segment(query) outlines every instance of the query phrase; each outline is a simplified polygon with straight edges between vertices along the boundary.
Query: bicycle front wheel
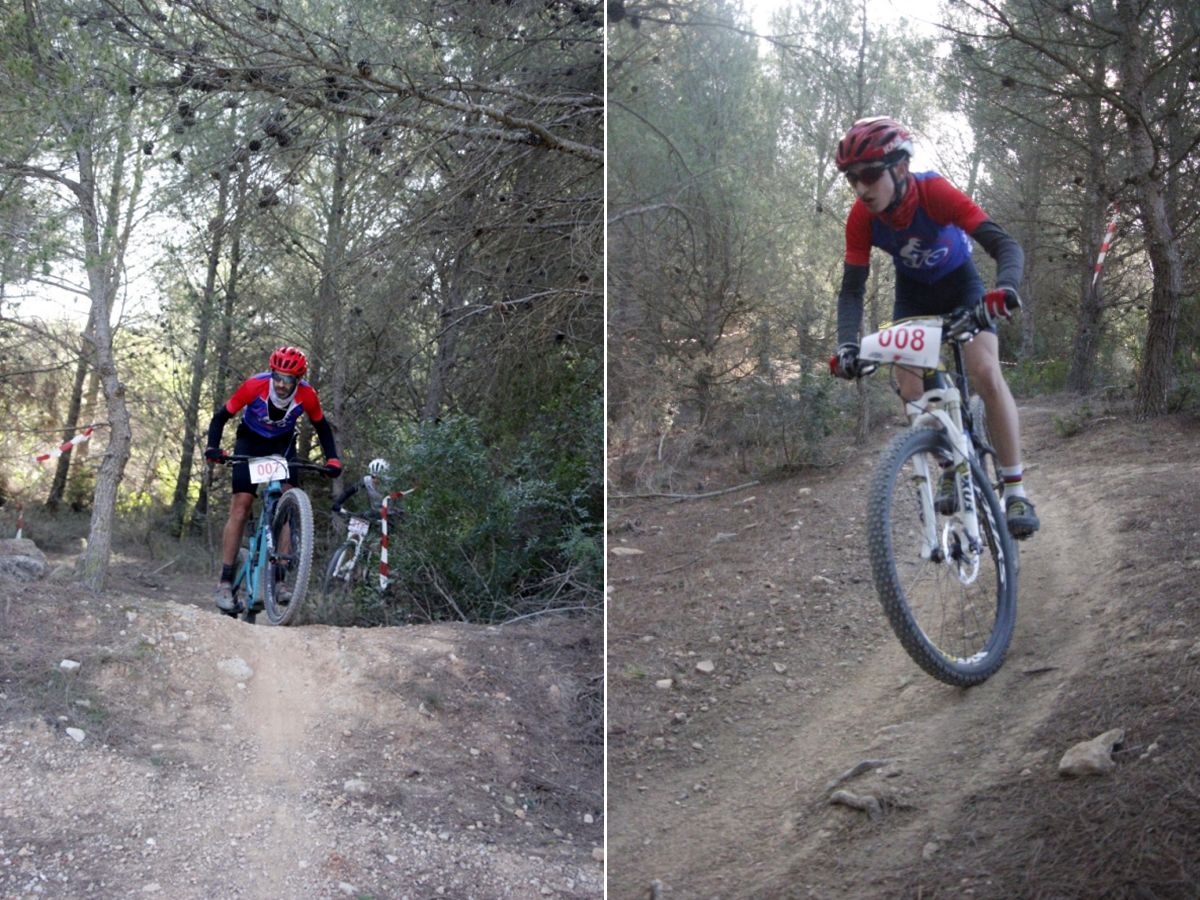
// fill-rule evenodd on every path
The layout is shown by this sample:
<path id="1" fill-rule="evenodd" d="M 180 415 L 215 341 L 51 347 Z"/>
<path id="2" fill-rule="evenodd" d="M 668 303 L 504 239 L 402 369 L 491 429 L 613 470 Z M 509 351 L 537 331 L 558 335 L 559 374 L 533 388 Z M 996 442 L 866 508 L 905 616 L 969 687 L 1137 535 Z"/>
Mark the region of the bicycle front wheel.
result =
<path id="1" fill-rule="evenodd" d="M 1015 552 L 1005 526 L 1001 505 L 977 460 L 971 459 L 974 505 L 978 513 L 981 546 L 973 549 L 963 527 L 960 496 L 949 514 L 938 513 L 933 501 L 945 465 L 954 459 L 949 441 L 941 430 L 923 429 L 900 434 L 888 447 L 876 471 L 868 501 L 869 554 L 877 592 L 892 627 L 909 656 L 930 675 L 956 687 L 980 684 L 998 670 L 1007 652 L 1015 625 L 1017 594 Z"/>
<path id="2" fill-rule="evenodd" d="M 287 625 L 295 620 L 306 595 L 311 570 L 314 535 L 311 501 L 302 490 L 294 488 L 283 493 L 276 505 L 271 524 L 271 529 L 275 554 L 271 572 L 265 573 L 264 610 L 271 625 Z"/>

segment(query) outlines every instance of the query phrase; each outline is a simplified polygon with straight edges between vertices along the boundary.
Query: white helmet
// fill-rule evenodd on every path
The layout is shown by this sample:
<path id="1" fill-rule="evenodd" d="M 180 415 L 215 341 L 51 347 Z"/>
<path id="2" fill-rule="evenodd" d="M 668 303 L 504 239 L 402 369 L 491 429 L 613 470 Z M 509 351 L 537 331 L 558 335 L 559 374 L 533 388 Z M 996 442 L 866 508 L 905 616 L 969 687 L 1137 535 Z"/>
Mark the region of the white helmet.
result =
<path id="1" fill-rule="evenodd" d="M 388 462 L 384 459 L 380 458 L 375 458 L 368 465 L 368 471 L 371 476 L 376 478 L 386 476 L 390 467 Z"/>

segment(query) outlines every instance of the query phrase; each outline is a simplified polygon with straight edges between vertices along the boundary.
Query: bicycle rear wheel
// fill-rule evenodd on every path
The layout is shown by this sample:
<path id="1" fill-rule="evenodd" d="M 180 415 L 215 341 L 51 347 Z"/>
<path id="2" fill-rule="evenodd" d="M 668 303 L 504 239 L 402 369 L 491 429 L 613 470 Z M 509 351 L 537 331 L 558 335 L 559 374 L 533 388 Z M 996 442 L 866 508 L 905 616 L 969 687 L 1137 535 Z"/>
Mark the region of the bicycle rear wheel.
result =
<path id="1" fill-rule="evenodd" d="M 264 573 L 265 589 L 264 610 L 271 625 L 287 625 L 294 621 L 306 595 L 311 570 L 314 535 L 311 502 L 302 489 L 294 488 L 283 493 L 276 505 L 271 524 L 271 529 L 275 554 L 272 572 Z"/>
<path id="2" fill-rule="evenodd" d="M 944 432 L 928 428 L 901 434 L 888 447 L 874 475 L 868 504 L 869 554 L 876 587 L 891 626 L 910 657 L 930 675 L 956 687 L 979 684 L 997 671 L 1007 653 L 1015 625 L 1017 594 L 1015 552 L 1006 529 L 1001 505 L 976 459 L 971 462 L 974 504 L 978 511 L 982 543 L 981 553 L 970 553 L 959 512 L 945 516 L 934 511 L 932 496 L 943 465 L 954 457 Z M 932 533 L 924 527 L 926 515 L 934 516 Z M 928 535 L 936 537 L 932 547 Z"/>

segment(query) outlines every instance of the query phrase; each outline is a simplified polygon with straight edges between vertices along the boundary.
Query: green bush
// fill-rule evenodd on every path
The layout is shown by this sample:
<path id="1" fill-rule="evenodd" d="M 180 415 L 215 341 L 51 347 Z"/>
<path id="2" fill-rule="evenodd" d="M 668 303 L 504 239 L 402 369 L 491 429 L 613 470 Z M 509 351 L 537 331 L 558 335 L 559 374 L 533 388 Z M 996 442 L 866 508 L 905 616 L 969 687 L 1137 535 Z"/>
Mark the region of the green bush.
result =
<path id="1" fill-rule="evenodd" d="M 1070 363 L 1066 358 L 1044 360 L 1030 358 L 1019 362 L 1011 367 L 1005 367 L 1004 374 L 1011 391 L 1017 396 L 1032 396 L 1059 392 L 1065 388 Z"/>
<path id="2" fill-rule="evenodd" d="M 600 597 L 602 568 L 599 525 L 590 484 L 559 457 L 548 475 L 559 474 L 560 481 L 531 472 L 544 442 L 533 436 L 526 454 L 506 465 L 485 443 L 478 422 L 463 415 L 421 425 L 392 461 L 398 485 L 417 484 L 417 490 L 404 501 L 405 516 L 389 542 L 389 565 L 401 591 L 425 618 L 491 622 L 554 606 L 576 605 L 581 597 Z"/>
<path id="3" fill-rule="evenodd" d="M 746 377 L 728 386 L 712 407 L 704 428 L 706 441 L 723 453 L 736 453 L 745 471 L 803 466 L 816 462 L 820 457 L 824 440 L 833 430 L 837 418 L 833 379 L 809 373 L 803 373 L 796 377 L 781 381 L 758 375 Z"/>

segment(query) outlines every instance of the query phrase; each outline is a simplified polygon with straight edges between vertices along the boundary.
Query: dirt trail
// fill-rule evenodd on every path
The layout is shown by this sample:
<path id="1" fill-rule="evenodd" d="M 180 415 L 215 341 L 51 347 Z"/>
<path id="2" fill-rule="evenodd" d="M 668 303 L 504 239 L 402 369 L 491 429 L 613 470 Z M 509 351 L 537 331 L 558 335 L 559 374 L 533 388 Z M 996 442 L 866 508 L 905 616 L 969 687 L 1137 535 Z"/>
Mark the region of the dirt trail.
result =
<path id="1" fill-rule="evenodd" d="M 250 626 L 199 607 L 114 591 L 96 597 L 64 582 L 11 587 L 20 593 L 4 637 L 37 640 L 21 673 L 8 669 L 0 695 L 0 897 L 161 895 L 177 898 L 473 897 L 600 897 L 603 889 L 601 758 L 584 702 L 600 656 L 597 623 L 555 618 L 497 628 L 451 625 L 374 629 Z M 65 678 L 56 670 L 63 657 L 82 662 L 77 675 Z M 65 732 L 68 727 L 84 732 L 78 743 Z"/>
<path id="2" fill-rule="evenodd" d="M 1132 426 L 1105 423 L 1070 445 L 1057 435 L 1053 408 L 1023 411 L 1031 485 L 1044 524 L 1040 535 L 1022 545 L 1018 626 L 1008 660 L 996 676 L 973 690 L 952 689 L 929 678 L 909 661 L 883 620 L 858 543 L 861 517 L 841 522 L 841 510 L 865 506 L 865 486 L 878 450 L 836 470 L 757 486 L 752 491 L 686 504 L 644 503 L 619 509 L 612 542 L 643 553 L 614 556 L 610 570 L 610 897 L 899 897 L 924 857 L 947 865 L 963 836 L 955 819 L 981 795 L 1027 779 L 1051 778 L 1065 746 L 1047 745 L 1040 735 L 1109 648 L 1108 625 L 1122 617 L 1121 572 L 1128 567 L 1129 540 L 1109 498 L 1139 503 L 1139 487 L 1166 467 L 1147 459 L 1148 440 Z M 881 764 L 841 786 L 882 800 L 884 813 L 878 820 L 826 800 L 836 777 L 867 761 Z M 934 876 L 925 895 L 1017 896 L 1022 893 L 969 869 L 945 884 Z M 1163 434 L 1182 456 L 1171 470 L 1197 476 L 1194 435 Z M 715 665 L 711 676 L 696 669 L 706 659 Z"/>

